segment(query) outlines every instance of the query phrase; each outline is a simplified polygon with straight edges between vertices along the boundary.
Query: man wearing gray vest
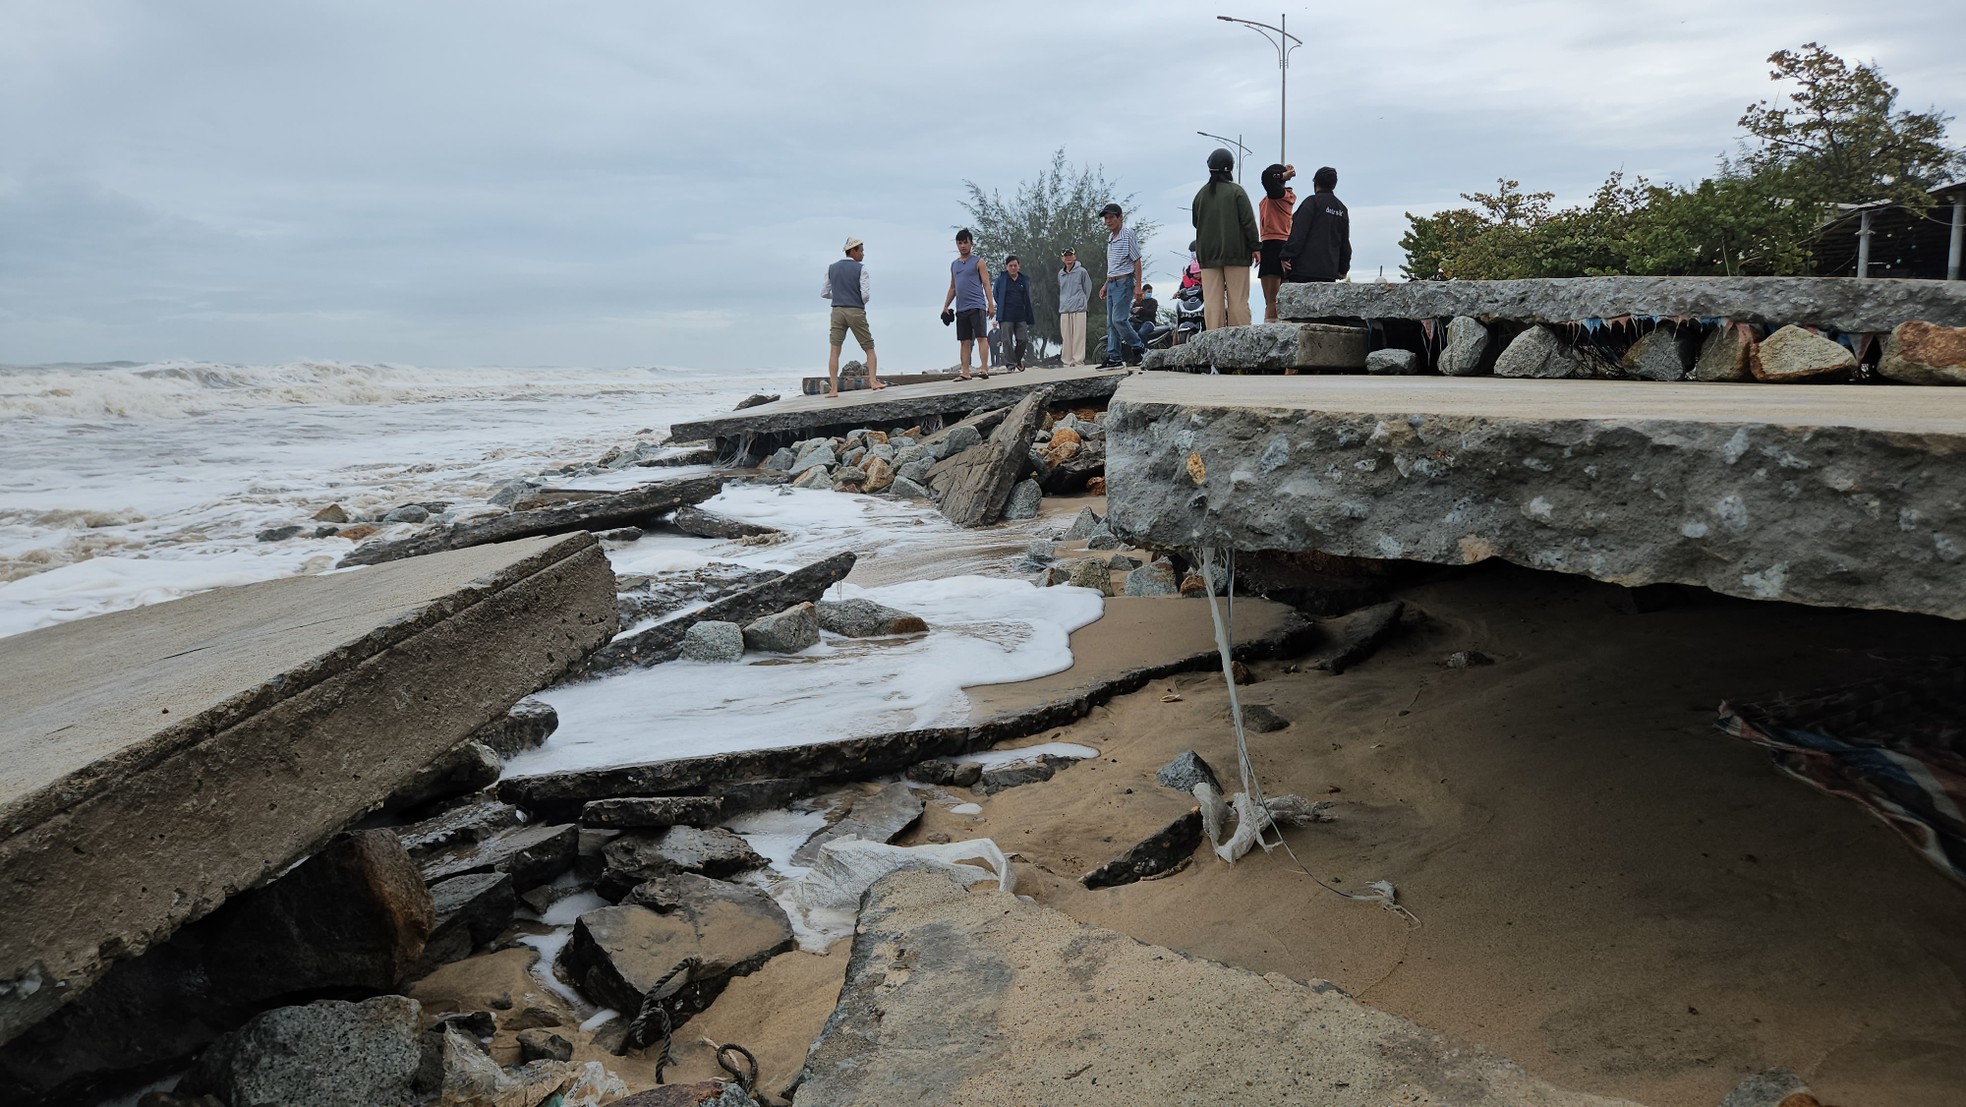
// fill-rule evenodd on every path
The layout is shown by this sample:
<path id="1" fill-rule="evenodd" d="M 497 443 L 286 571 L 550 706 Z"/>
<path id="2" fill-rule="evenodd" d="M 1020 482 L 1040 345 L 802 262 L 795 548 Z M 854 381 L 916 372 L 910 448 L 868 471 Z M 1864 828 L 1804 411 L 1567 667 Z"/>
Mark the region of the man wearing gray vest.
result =
<path id="1" fill-rule="evenodd" d="M 869 390 L 880 390 L 887 386 L 878 379 L 877 360 L 865 309 L 869 294 L 869 277 L 863 265 L 864 245 L 860 239 L 850 236 L 845 243 L 845 257 L 831 264 L 822 285 L 821 296 L 833 302 L 830 317 L 830 352 L 828 364 L 829 398 L 839 398 L 838 375 L 839 360 L 846 332 L 850 329 L 865 356 Z"/>

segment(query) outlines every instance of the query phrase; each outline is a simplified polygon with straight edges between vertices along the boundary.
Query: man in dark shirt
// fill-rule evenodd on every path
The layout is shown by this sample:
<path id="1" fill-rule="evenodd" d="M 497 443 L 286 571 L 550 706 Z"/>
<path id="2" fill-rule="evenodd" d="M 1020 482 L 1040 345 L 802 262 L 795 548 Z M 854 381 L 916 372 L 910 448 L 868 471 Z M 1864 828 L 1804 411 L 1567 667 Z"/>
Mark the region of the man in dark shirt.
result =
<path id="1" fill-rule="evenodd" d="M 1149 343 L 1157 336 L 1161 329 L 1157 323 L 1158 311 L 1158 303 L 1152 292 L 1152 285 L 1142 285 L 1143 298 L 1136 303 L 1131 316 L 1131 321 L 1143 344 Z"/>
<path id="2" fill-rule="evenodd" d="M 1021 272 L 1021 262 L 1016 255 L 1005 257 L 1005 269 L 996 279 L 994 290 L 1001 336 L 999 351 L 999 362 L 1011 370 L 1020 371 L 1026 368 L 1031 328 L 1035 320 L 1029 278 Z"/>
<path id="3" fill-rule="evenodd" d="M 1314 193 L 1299 205 L 1293 217 L 1291 234 L 1281 253 L 1287 281 L 1301 283 L 1338 281 L 1349 272 L 1352 257 L 1348 209 L 1333 193 L 1337 180 L 1336 169 L 1323 166 L 1313 177 Z"/>

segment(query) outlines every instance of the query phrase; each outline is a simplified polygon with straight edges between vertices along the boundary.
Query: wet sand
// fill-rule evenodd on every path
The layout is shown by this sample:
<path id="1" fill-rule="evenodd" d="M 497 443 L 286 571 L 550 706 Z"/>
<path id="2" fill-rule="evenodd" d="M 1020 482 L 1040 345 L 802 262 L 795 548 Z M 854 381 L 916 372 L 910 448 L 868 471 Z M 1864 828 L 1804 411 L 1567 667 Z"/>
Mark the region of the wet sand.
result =
<path id="1" fill-rule="evenodd" d="M 1260 972 L 1331 979 L 1373 1005 L 1505 1054 L 1553 1084 L 1660 1105 L 1714 1105 L 1747 1074 L 1778 1066 L 1802 1072 L 1826 1104 L 1966 1104 L 1966 892 L 1862 809 L 1781 775 L 1760 751 L 1713 728 L 1719 700 L 1807 690 L 1862 675 L 1878 653 L 1966 652 L 1966 629 L 1937 619 L 1704 598 L 1643 616 L 1619 613 L 1611 586 L 1495 565 L 1402 591 L 1411 608 L 1406 633 L 1361 667 L 1337 677 L 1262 661 L 1243 701 L 1271 705 L 1293 725 L 1250 740 L 1263 788 L 1335 802 L 1335 821 L 1287 832 L 1295 857 L 1323 882 L 1344 890 L 1390 879 L 1422 925 L 1321 888 L 1282 851 L 1226 866 L 1204 851 L 1183 872 L 1118 889 L 1085 891 L 1076 878 L 1186 808 L 1151 777 L 1172 755 L 1194 747 L 1234 786 L 1235 755 L 1219 673 L 1163 679 L 1046 736 L 1100 748 L 1101 758 L 981 801 L 982 816 L 957 816 L 935 803 L 907 841 L 989 836 L 1022 854 L 1019 891 L 1087 922 Z M 1473 648 L 1497 659 L 1493 666 L 1451 671 L 1440 664 L 1451 651 Z"/>

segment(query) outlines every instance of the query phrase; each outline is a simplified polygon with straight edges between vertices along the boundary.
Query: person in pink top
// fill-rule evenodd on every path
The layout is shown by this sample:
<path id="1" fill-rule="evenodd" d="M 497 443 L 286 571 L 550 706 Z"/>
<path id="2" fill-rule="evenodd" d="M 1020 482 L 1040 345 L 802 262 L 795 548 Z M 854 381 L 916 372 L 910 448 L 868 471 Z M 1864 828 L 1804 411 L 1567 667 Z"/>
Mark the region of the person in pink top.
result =
<path id="1" fill-rule="evenodd" d="M 1282 261 L 1282 250 L 1290 236 L 1296 199 L 1294 191 L 1286 185 L 1296 175 L 1293 165 L 1272 164 L 1261 173 L 1261 179 L 1264 195 L 1257 205 L 1261 244 L 1259 279 L 1266 302 L 1265 322 L 1276 322 L 1278 318 L 1277 295 L 1285 273 Z"/>

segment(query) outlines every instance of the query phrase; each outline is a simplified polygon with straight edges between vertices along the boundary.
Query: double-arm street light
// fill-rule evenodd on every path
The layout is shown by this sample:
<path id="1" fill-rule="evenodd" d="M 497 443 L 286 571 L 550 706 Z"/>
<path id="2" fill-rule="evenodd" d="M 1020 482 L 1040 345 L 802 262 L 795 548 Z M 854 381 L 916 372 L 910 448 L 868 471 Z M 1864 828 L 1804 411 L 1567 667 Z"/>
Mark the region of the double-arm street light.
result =
<path id="1" fill-rule="evenodd" d="M 1302 44 L 1301 40 L 1286 32 L 1287 15 L 1280 14 L 1279 25 L 1273 26 L 1263 23 L 1223 15 L 1216 18 L 1222 21 L 1242 25 L 1256 31 L 1277 48 L 1281 78 L 1280 111 L 1279 163 L 1286 163 L 1285 150 L 1285 136 L 1287 125 L 1287 74 L 1290 52 Z"/>
<path id="2" fill-rule="evenodd" d="M 1236 163 L 1236 180 L 1240 183 L 1240 169 L 1243 157 L 1249 152 L 1249 148 L 1244 145 L 1239 136 L 1234 139 L 1197 130 L 1197 134 L 1201 136 L 1234 146 L 1238 152 Z"/>

